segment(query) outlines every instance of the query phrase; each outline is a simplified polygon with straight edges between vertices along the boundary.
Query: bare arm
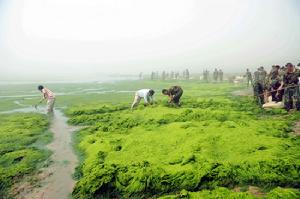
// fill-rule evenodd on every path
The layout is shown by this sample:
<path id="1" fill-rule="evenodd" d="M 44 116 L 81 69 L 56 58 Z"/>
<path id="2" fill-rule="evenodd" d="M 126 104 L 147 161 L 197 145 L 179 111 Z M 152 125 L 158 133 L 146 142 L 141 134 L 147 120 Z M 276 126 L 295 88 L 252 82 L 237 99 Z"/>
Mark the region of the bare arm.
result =
<path id="1" fill-rule="evenodd" d="M 173 100 L 173 96 L 171 95 L 169 95 L 169 102 L 170 104 Z"/>
<path id="2" fill-rule="evenodd" d="M 35 106 L 36 109 L 38 105 L 43 102 L 46 98 L 45 94 L 43 92 L 43 95 L 41 99 L 39 101 Z"/>

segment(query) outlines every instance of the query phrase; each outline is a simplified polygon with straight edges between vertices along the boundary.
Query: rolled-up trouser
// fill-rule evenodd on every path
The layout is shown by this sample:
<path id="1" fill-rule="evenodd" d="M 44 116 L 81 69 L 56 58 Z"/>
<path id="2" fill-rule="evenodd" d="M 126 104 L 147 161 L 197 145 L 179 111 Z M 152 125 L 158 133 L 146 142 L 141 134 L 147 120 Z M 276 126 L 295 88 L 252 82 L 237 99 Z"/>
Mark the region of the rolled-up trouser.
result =
<path id="1" fill-rule="evenodd" d="M 173 97 L 172 100 L 175 104 L 179 105 L 180 99 L 183 93 L 183 90 L 181 89 L 179 90 L 178 91 Z"/>
<path id="2" fill-rule="evenodd" d="M 55 98 L 50 98 L 52 99 L 48 99 L 47 102 L 47 112 L 49 113 L 53 112 L 53 110 L 55 102 Z"/>
<path id="3" fill-rule="evenodd" d="M 299 86 L 297 86 L 293 87 L 285 88 L 284 93 L 284 107 L 287 111 L 288 110 L 292 109 L 294 104 L 296 105 L 297 110 L 300 110 L 300 97 Z"/>
<path id="4" fill-rule="evenodd" d="M 140 103 L 141 97 L 140 98 L 136 92 L 134 99 L 134 100 L 131 107 L 132 109 L 138 105 Z"/>

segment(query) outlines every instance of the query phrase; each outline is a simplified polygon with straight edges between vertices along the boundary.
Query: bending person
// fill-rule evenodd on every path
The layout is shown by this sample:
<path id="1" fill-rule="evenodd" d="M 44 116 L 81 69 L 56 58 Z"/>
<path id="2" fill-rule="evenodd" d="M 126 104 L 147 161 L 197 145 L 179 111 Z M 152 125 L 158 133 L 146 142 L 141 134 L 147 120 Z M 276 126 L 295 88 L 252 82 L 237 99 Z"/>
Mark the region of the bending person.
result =
<path id="1" fill-rule="evenodd" d="M 38 88 L 39 91 L 42 92 L 43 95 L 42 98 L 36 106 L 35 104 L 35 109 L 38 105 L 39 104 L 45 100 L 47 100 L 47 113 L 52 113 L 53 111 L 54 106 L 55 102 L 55 96 L 53 92 L 47 88 L 43 87 L 45 86 L 39 85 Z"/>
<path id="2" fill-rule="evenodd" d="M 132 104 L 131 109 L 132 109 L 137 106 L 138 106 L 138 103 L 139 105 L 141 99 L 143 98 L 145 102 L 146 105 L 154 103 L 153 102 L 153 96 L 155 92 L 153 91 L 155 90 L 149 89 L 140 89 L 142 90 L 138 90 L 135 94 L 134 100 Z"/>
<path id="3" fill-rule="evenodd" d="M 168 89 L 164 89 L 163 88 L 162 93 L 165 95 L 169 96 L 169 101 L 167 102 L 172 103 L 173 103 L 178 106 L 180 106 L 180 99 L 183 93 L 183 89 L 179 86 L 172 86 L 172 87 Z"/>

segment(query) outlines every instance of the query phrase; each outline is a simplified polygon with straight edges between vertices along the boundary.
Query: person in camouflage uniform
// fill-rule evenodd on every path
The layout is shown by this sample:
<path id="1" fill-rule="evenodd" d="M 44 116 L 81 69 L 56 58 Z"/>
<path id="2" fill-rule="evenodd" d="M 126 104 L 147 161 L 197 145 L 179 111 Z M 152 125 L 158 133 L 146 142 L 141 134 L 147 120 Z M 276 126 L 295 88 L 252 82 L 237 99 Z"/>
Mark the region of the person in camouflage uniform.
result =
<path id="1" fill-rule="evenodd" d="M 245 77 L 246 75 L 247 81 L 247 87 L 250 87 L 248 86 L 253 84 L 253 82 L 252 75 L 249 69 L 247 69 L 246 72 Z"/>
<path id="2" fill-rule="evenodd" d="M 300 99 L 299 84 L 300 70 L 295 68 L 294 64 L 288 63 L 286 65 L 286 72 L 283 76 L 283 80 L 284 96 L 284 108 L 288 111 L 292 109 L 293 109 L 294 103 L 297 110 L 300 110 Z"/>
<path id="3" fill-rule="evenodd" d="M 263 105 L 264 103 L 264 82 L 265 84 L 264 74 L 260 67 L 259 69 L 258 67 L 257 71 L 254 72 L 254 85 L 253 83 L 254 96 L 256 101 L 259 105 Z"/>

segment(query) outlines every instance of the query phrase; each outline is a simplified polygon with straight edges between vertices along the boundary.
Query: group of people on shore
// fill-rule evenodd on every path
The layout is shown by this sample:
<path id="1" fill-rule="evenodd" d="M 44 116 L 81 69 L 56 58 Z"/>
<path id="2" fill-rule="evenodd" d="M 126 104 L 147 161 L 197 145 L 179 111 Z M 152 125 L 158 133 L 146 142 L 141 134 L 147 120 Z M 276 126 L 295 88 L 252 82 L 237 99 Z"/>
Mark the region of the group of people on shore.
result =
<path id="1" fill-rule="evenodd" d="M 150 76 L 150 80 L 182 80 L 189 80 L 190 78 L 190 73 L 188 69 L 186 69 L 181 73 L 177 71 L 173 71 L 167 72 L 169 71 L 162 71 L 161 74 L 157 71 L 158 72 L 151 72 Z M 139 79 L 142 79 L 142 76 L 140 72 Z"/>
<path id="2" fill-rule="evenodd" d="M 258 104 L 262 105 L 270 101 L 268 99 L 270 96 L 272 101 L 277 103 L 279 102 L 283 102 L 284 108 L 288 111 L 294 108 L 300 111 L 300 96 L 299 85 L 300 69 L 291 63 L 287 63 L 286 65 L 281 67 L 278 65 L 273 65 L 271 70 L 268 74 L 264 67 L 259 67 L 253 74 L 254 77 L 252 77 L 252 74 L 248 68 L 246 72 L 247 85 L 253 85 L 254 96 Z M 300 67 L 300 64 L 296 65 Z"/>
<path id="3" fill-rule="evenodd" d="M 224 74 L 222 70 L 223 69 L 219 69 L 219 70 L 215 68 L 215 70 L 214 70 L 212 75 L 213 81 L 214 82 L 223 82 L 223 78 Z M 210 73 L 207 69 L 203 71 L 203 78 L 204 82 L 209 82 L 210 80 L 209 73 Z"/>
<path id="4" fill-rule="evenodd" d="M 288 111 L 294 108 L 300 111 L 300 87 L 299 83 L 300 73 L 300 62 L 296 67 L 291 63 L 287 63 L 285 66 L 281 67 L 278 65 L 274 65 L 268 74 L 264 67 L 260 67 L 253 73 L 253 77 L 249 69 L 248 68 L 245 75 L 246 77 L 248 86 L 253 85 L 254 96 L 258 104 L 262 105 L 268 102 L 268 98 L 271 97 L 271 101 L 276 103 L 283 102 L 284 108 Z M 144 99 L 145 104 L 153 104 L 153 97 L 156 92 L 152 89 L 142 89 L 135 92 L 134 100 L 130 108 L 133 109 L 140 103 L 141 99 Z M 183 89 L 179 86 L 172 86 L 171 88 L 162 90 L 162 94 L 168 96 L 169 98 L 168 102 L 177 106 L 180 106 L 180 99 L 183 93 Z M 40 104 L 43 100 L 47 100 L 47 112 L 49 113 L 53 112 L 53 108 L 55 103 L 55 96 L 53 92 L 41 85 L 37 88 L 42 94 L 42 98 L 39 102 Z M 213 75 L 214 81 L 223 80 L 223 74 L 222 70 L 215 70 Z M 207 69 L 204 73 L 208 74 Z M 206 74 L 203 78 L 207 78 Z"/>

